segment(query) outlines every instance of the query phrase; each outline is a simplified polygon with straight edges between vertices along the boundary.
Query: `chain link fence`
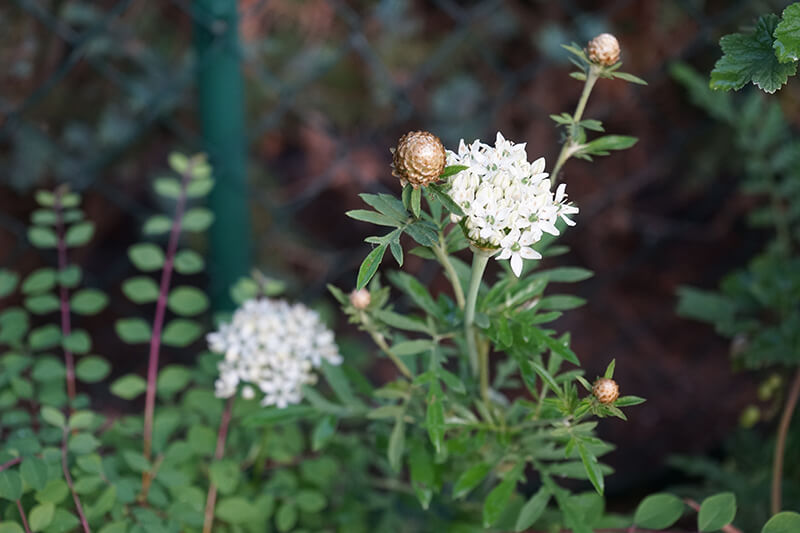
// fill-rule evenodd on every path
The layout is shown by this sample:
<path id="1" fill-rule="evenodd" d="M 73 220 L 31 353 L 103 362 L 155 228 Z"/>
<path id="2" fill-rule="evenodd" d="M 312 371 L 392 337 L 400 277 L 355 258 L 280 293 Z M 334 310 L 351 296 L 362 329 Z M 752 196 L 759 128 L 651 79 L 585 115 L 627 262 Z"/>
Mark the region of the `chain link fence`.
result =
<path id="1" fill-rule="evenodd" d="M 114 293 L 129 269 L 124 249 L 139 237 L 138 226 L 148 215 L 165 208 L 151 191 L 150 182 L 165 170 L 166 155 L 174 149 L 210 152 L 219 181 L 210 202 L 218 218 L 209 249 L 210 283 L 217 292 L 250 263 L 290 282 L 293 295 L 312 300 L 321 298 L 329 281 L 348 288 L 367 249 L 362 240 L 368 228 L 344 217 L 344 210 L 359 207 L 358 191 L 398 190 L 388 170 L 389 148 L 408 129 L 429 129 L 451 147 L 461 138 L 491 138 L 499 128 L 510 139 L 528 142 L 529 155 L 555 158 L 559 138 L 549 115 L 574 108 L 581 85 L 568 77 L 570 66 L 560 43 L 583 42 L 605 30 L 617 34 L 623 47 L 624 69 L 648 80 L 646 89 L 602 79 L 590 102 L 587 115 L 605 121 L 607 131 L 641 137 L 635 149 L 593 163 L 570 162 L 565 169 L 571 197 L 581 206 L 579 228 L 565 237 L 574 250 L 567 259 L 597 271 L 597 276 L 577 289 L 591 302 L 558 325 L 575 332 L 573 342 L 591 372 L 616 355 L 620 378 L 642 397 L 658 389 L 674 401 L 642 408 L 642 419 L 625 426 L 611 424 L 612 440 L 635 431 L 627 449 L 641 448 L 622 483 L 637 479 L 636 470 L 668 449 L 703 449 L 730 427 L 739 407 L 733 401 L 726 416 L 700 414 L 693 434 L 679 433 L 653 446 L 661 424 L 680 425 L 701 394 L 683 376 L 689 360 L 699 374 L 726 368 L 724 347 L 707 331 L 678 322 L 673 313 L 673 290 L 678 283 L 713 283 L 731 264 L 748 256 L 708 222 L 734 186 L 696 188 L 690 157 L 714 127 L 687 100 L 667 74 L 671 60 L 689 61 L 707 73 L 717 55 L 716 40 L 763 11 L 778 11 L 786 2 L 679 0 L 660 2 L 633 1 L 391 0 L 161 0 L 5 0 L 0 10 L 0 245 L 0 265 L 24 271 L 51 260 L 28 246 L 25 230 L 34 188 L 66 183 L 84 194 L 87 213 L 99 223 L 94 245 L 79 257 L 97 277 L 89 281 Z M 428 283 L 440 283 L 439 272 L 423 269 L 410 258 L 407 267 Z M 726 379 L 710 384 L 704 395 L 725 394 L 741 384 Z"/>

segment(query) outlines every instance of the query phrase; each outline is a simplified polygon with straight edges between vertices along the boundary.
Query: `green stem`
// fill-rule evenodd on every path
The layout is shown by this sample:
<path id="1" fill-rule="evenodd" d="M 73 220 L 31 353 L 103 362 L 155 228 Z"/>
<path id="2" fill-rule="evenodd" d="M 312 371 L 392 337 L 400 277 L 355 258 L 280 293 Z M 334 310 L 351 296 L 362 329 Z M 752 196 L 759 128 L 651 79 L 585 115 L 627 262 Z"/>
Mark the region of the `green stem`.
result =
<path id="1" fill-rule="evenodd" d="M 433 246 L 432 249 L 437 259 L 444 269 L 447 277 L 451 283 L 457 303 L 460 309 L 464 309 L 465 305 L 465 299 L 463 289 L 457 274 L 446 252 L 445 244 L 441 233 L 439 236 L 439 243 L 437 246 Z"/>
<path id="2" fill-rule="evenodd" d="M 470 283 L 465 306 L 465 330 L 470 364 L 474 375 L 480 375 L 481 396 L 485 402 L 488 398 L 488 353 L 481 357 L 477 345 L 476 338 L 477 332 L 474 326 L 475 311 L 479 289 L 484 271 L 489 259 L 494 253 L 472 247 L 473 253 L 473 259 Z"/>
<path id="3" fill-rule="evenodd" d="M 402 360 L 395 354 L 391 350 L 383 335 L 374 329 L 372 322 L 366 314 L 362 311 L 360 314 L 361 321 L 375 343 L 392 361 L 401 373 L 410 380 L 413 380 L 414 376 Z"/>
<path id="4" fill-rule="evenodd" d="M 559 178 L 559 174 L 564 164 L 576 151 L 579 145 L 575 140 L 575 132 L 582 117 L 591 92 L 599 76 L 599 67 L 592 65 L 589 69 L 581 95 L 572 118 L 572 124 L 569 130 L 569 135 L 559 154 L 551 176 L 554 184 L 558 182 Z"/>

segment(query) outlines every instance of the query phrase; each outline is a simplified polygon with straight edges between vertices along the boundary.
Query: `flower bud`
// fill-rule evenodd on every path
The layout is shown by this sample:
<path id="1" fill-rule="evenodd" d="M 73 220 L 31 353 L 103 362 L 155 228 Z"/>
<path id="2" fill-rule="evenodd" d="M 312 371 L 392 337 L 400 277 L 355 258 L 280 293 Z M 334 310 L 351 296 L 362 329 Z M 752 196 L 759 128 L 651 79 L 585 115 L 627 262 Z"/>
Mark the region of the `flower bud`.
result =
<path id="1" fill-rule="evenodd" d="M 397 147 L 391 150 L 393 154 L 392 173 L 395 177 L 398 177 L 403 185 L 409 183 L 415 188 L 437 181 L 445 168 L 446 160 L 445 148 L 439 138 L 429 132 L 415 131 L 404 134 L 399 140 Z"/>
<path id="2" fill-rule="evenodd" d="M 620 57 L 620 47 L 617 39 L 611 34 L 607 33 L 603 33 L 590 40 L 587 46 L 587 52 L 589 60 L 596 64 L 604 66 L 611 66 L 618 62 Z"/>
<path id="3" fill-rule="evenodd" d="M 592 390 L 594 396 L 600 403 L 608 405 L 614 402 L 619 396 L 619 386 L 613 379 L 605 378 L 599 378 L 594 384 Z"/>
<path id="4" fill-rule="evenodd" d="M 366 309 L 369 305 L 371 301 L 371 296 L 368 290 L 363 288 L 361 289 L 352 291 L 349 296 L 350 301 L 353 306 L 358 310 L 362 310 Z"/>

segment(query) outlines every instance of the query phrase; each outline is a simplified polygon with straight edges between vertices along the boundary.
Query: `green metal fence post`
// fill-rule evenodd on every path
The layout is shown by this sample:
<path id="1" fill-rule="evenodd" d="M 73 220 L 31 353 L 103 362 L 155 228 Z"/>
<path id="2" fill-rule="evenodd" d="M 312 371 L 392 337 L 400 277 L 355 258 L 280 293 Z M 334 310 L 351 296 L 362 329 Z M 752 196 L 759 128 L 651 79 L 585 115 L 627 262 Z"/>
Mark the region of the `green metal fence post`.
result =
<path id="1" fill-rule="evenodd" d="M 211 278 L 211 297 L 216 309 L 228 309 L 232 307 L 228 289 L 239 277 L 248 273 L 251 266 L 251 246 L 249 212 L 246 176 L 246 135 L 244 115 L 244 94 L 238 34 L 237 0 L 195 0 L 194 5 L 198 15 L 195 25 L 195 46 L 197 57 L 198 106 L 205 149 L 214 168 L 216 184 L 209 198 L 209 206 L 215 214 L 215 221 L 210 230 L 210 249 L 208 271 Z"/>

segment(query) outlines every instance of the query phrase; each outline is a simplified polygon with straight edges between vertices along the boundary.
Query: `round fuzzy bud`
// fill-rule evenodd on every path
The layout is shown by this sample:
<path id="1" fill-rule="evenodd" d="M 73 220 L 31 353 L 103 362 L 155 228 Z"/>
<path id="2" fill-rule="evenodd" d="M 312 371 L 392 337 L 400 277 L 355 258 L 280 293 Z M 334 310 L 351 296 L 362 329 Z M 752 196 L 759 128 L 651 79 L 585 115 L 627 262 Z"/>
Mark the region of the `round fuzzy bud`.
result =
<path id="1" fill-rule="evenodd" d="M 357 309 L 362 310 L 366 309 L 369 305 L 371 300 L 371 296 L 368 290 L 363 288 L 361 289 L 352 291 L 349 296 L 350 301 L 353 306 Z"/>
<path id="2" fill-rule="evenodd" d="M 613 379 L 603 378 L 599 378 L 594 384 L 592 390 L 593 394 L 601 404 L 612 404 L 619 396 L 619 387 Z"/>
<path id="3" fill-rule="evenodd" d="M 612 34 L 604 33 L 597 36 L 590 41 L 587 46 L 587 52 L 589 60 L 596 64 L 604 66 L 611 66 L 618 62 L 620 57 L 620 47 L 617 39 Z"/>
<path id="4" fill-rule="evenodd" d="M 427 185 L 438 180 L 445 167 L 446 161 L 446 151 L 440 139 L 429 132 L 415 131 L 404 134 L 399 140 L 397 147 L 393 149 L 392 174 L 400 179 L 402 184 L 410 183 L 414 188 Z"/>

